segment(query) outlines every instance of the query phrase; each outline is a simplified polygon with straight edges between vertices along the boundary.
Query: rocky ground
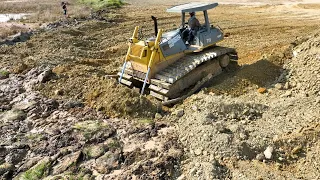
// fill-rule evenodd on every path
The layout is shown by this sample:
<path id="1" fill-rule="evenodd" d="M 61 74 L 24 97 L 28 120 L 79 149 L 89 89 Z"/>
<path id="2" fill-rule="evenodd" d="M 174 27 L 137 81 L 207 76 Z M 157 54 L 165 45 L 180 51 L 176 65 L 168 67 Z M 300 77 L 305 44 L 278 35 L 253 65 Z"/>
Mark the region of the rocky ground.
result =
<path id="1" fill-rule="evenodd" d="M 175 177 L 179 175 L 179 163 L 182 156 L 182 152 L 176 136 L 167 122 L 156 119 L 144 118 L 131 120 L 110 118 L 104 114 L 86 106 L 77 100 L 57 100 L 44 97 L 40 92 L 34 91 L 33 87 L 55 78 L 50 68 L 41 66 L 32 69 L 24 75 L 18 75 L 12 74 L 2 77 L 0 88 L 1 111 L 0 118 L 1 128 L 0 153 L 1 161 L 0 171 L 1 179 L 10 179 L 14 177 L 18 179 L 59 179 L 63 178 L 72 179 L 93 179 L 97 178 L 104 179 L 125 179 L 131 177 L 148 178 L 146 179 Z"/>
<path id="2" fill-rule="evenodd" d="M 151 2 L 146 6 L 142 7 L 134 1 L 127 1 L 132 4 L 116 10 L 110 10 L 82 19 L 72 18 L 67 21 L 62 21 L 46 24 L 44 29 L 35 32 L 24 42 L 0 45 L 0 135 L 0 178 L 6 179 L 185 179 L 319 179 L 319 131 L 320 99 L 319 88 L 320 54 L 319 50 L 320 34 L 314 32 L 318 27 L 319 5 L 301 4 L 260 5 L 248 6 L 250 2 L 246 1 L 244 5 L 223 5 L 209 13 L 211 19 L 225 30 L 227 37 L 222 45 L 236 48 L 239 53 L 239 66 L 228 71 L 211 82 L 200 92 L 188 98 L 182 103 L 170 108 L 159 106 L 157 101 L 150 97 L 139 98 L 139 94 L 135 91 L 118 85 L 114 77 L 127 50 L 126 42 L 136 24 L 143 25 L 143 37 L 152 36 L 153 26 L 148 10 L 159 16 L 159 26 L 166 30 L 176 28 L 180 18 L 175 14 L 163 13 L 167 7 L 175 2 Z"/>

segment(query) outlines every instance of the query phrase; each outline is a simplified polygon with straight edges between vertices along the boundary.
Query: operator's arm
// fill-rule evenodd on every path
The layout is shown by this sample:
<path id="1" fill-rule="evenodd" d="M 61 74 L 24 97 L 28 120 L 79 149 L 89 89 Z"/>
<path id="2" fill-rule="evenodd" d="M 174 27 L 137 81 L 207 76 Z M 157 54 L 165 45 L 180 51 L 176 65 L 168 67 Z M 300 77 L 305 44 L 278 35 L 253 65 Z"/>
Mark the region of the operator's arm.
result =
<path id="1" fill-rule="evenodd" d="M 198 19 L 195 18 L 195 22 L 197 27 L 200 27 L 201 25 Z"/>

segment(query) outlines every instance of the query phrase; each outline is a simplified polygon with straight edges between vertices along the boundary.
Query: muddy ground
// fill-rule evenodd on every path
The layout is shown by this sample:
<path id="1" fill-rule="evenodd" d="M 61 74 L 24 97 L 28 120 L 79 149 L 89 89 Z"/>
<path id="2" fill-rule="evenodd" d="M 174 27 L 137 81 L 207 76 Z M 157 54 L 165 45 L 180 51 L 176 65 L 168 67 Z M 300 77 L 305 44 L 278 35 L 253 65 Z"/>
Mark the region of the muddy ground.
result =
<path id="1" fill-rule="evenodd" d="M 121 9 L 108 10 L 98 17 L 83 19 L 70 18 L 68 22 L 64 21 L 49 24 L 45 29 L 38 30 L 25 42 L 0 46 L 1 88 L 1 107 L 0 175 L 4 178 L 20 177 L 26 179 L 38 179 L 48 176 L 48 179 L 63 178 L 146 179 L 287 179 L 317 179 L 320 173 L 318 167 L 319 141 L 319 62 L 319 35 L 314 33 L 319 28 L 320 4 L 300 4 L 292 2 L 278 1 L 255 3 L 247 1 L 237 1 L 242 4 L 232 4 L 228 1 L 208 13 L 214 25 L 219 25 L 228 36 L 220 45 L 237 48 L 240 68 L 226 72 L 209 83 L 205 89 L 187 99 L 183 103 L 170 108 L 159 107 L 158 102 L 150 97 L 139 98 L 139 94 L 135 91 L 118 85 L 114 77 L 122 63 L 127 49 L 127 41 L 136 25 L 143 26 L 142 37 L 152 36 L 153 24 L 150 15 L 158 16 L 159 27 L 168 30 L 177 28 L 180 20 L 179 15 L 166 13 L 165 9 L 179 1 L 160 1 L 144 2 L 143 6 L 137 1 L 131 0 Z"/>

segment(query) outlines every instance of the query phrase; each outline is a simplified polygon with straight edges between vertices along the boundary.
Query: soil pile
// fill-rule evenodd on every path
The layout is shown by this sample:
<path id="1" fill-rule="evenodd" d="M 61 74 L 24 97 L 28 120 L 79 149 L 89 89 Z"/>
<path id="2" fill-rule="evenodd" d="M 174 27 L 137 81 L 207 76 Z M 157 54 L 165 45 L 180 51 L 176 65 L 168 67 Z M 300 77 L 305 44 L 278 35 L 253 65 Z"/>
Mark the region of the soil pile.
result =
<path id="1" fill-rule="evenodd" d="M 319 47 L 320 38 L 318 32 L 300 45 L 295 46 L 292 52 L 293 58 L 287 60 L 277 78 L 266 87 L 266 91 L 257 92 L 258 86 L 251 85 L 248 92 L 237 97 L 232 97 L 228 95 L 218 95 L 209 91 L 205 90 L 186 99 L 182 105 L 178 106 L 168 119 L 176 122 L 180 140 L 188 157 L 182 162 L 183 176 L 189 179 L 223 179 L 227 178 L 242 179 L 256 179 L 257 177 L 275 179 L 287 178 L 292 179 L 298 178 L 309 179 L 318 178 L 319 171 L 311 160 L 320 152 L 319 145 L 319 120 L 320 111 L 318 107 L 320 102 L 319 93 Z M 240 74 L 246 72 L 245 66 L 236 73 Z M 253 74 L 259 74 L 260 68 Z"/>

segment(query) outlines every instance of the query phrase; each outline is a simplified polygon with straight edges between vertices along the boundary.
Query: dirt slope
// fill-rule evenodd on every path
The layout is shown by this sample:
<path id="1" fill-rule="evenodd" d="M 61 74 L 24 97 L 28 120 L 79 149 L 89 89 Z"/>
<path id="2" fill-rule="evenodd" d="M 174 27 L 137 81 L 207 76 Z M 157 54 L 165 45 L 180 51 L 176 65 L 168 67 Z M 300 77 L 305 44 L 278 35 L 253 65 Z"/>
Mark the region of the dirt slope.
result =
<path id="1" fill-rule="evenodd" d="M 183 109 L 184 115 L 180 118 L 172 117 L 177 123 L 177 127 L 179 134 L 179 139 L 183 145 L 188 158 L 182 162 L 183 175 L 189 179 L 211 179 L 215 178 L 222 179 L 228 178 L 237 179 L 254 179 L 258 178 L 269 179 L 319 179 L 318 159 L 314 157 L 320 152 L 319 143 L 320 128 L 319 121 L 320 110 L 319 105 L 320 101 L 319 70 L 320 53 L 319 48 L 320 37 L 318 32 L 305 42 L 293 48 L 293 59 L 288 59 L 280 76 L 267 89 L 265 93 L 261 94 L 254 89 L 245 94 L 237 97 L 233 97 L 226 95 L 217 95 L 211 92 L 203 91 L 187 99 L 182 105 L 177 107 L 178 111 Z M 267 160 L 264 153 L 268 146 L 272 147 L 271 157 Z M 240 72 L 246 70 L 241 68 Z"/>

